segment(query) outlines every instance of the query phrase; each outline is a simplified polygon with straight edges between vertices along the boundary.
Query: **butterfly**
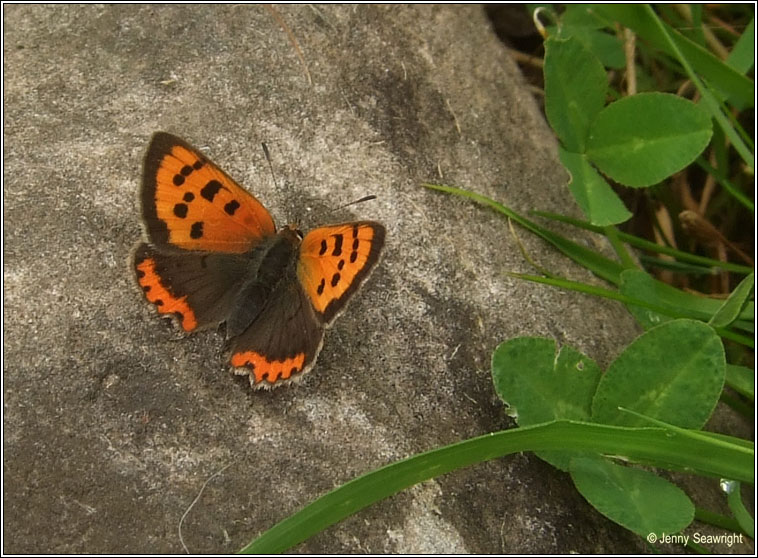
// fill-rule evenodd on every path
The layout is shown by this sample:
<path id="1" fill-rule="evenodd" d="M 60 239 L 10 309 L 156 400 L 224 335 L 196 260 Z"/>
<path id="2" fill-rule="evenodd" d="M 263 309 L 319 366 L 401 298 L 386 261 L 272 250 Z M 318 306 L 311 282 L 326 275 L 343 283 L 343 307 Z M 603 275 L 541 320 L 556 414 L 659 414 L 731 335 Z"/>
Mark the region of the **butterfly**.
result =
<path id="1" fill-rule="evenodd" d="M 385 239 L 385 227 L 376 221 L 358 221 L 318 227 L 304 235 L 295 225 L 286 225 L 277 232 L 274 221 L 262 204 L 203 154 L 183 140 L 164 131 L 154 134 L 145 157 L 141 197 L 141 213 L 147 239 L 136 246 L 131 264 L 144 295 L 160 314 L 172 315 L 186 333 L 224 324 L 231 349 L 230 362 L 236 374 L 248 374 L 252 388 L 272 388 L 300 377 L 312 368 L 323 343 L 325 327 L 330 326 L 379 260 Z"/>

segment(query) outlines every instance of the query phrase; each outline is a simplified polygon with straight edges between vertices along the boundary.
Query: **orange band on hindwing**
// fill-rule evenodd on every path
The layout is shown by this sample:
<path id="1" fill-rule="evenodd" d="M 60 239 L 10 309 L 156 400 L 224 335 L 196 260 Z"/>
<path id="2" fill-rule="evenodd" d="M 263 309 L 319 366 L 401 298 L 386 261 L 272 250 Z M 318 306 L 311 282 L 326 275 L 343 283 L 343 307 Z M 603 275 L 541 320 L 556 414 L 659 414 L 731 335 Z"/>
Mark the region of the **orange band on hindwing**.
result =
<path id="1" fill-rule="evenodd" d="M 278 381 L 288 379 L 293 375 L 302 371 L 305 359 L 305 354 L 301 353 L 287 359 L 270 361 L 265 356 L 253 351 L 248 351 L 234 354 L 231 359 L 231 364 L 236 368 L 241 368 L 245 366 L 252 367 L 251 383 L 258 384 L 265 381 L 273 385 Z"/>
<path id="2" fill-rule="evenodd" d="M 161 279 L 155 268 L 155 260 L 148 258 L 136 263 L 137 279 L 144 292 L 147 299 L 156 306 L 159 313 L 164 314 L 177 314 L 183 330 L 190 332 L 198 326 L 195 314 L 187 303 L 186 296 L 178 298 L 171 294 L 169 290 L 162 284 Z"/>

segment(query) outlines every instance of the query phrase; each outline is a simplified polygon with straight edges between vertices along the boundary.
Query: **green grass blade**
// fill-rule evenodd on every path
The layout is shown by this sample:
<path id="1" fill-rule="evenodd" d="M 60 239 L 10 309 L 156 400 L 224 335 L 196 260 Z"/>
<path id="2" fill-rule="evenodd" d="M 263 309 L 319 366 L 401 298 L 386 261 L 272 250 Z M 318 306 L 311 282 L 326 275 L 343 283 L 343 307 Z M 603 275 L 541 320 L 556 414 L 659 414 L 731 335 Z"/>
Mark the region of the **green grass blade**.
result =
<path id="1" fill-rule="evenodd" d="M 717 182 L 739 202 L 745 207 L 752 212 L 754 211 L 754 202 L 746 196 L 739 188 L 730 181 L 720 172 L 710 165 L 710 163 L 701 156 L 695 161 L 699 166 L 708 173 L 715 178 Z"/>
<path id="2" fill-rule="evenodd" d="M 727 329 L 715 328 L 715 330 L 719 335 L 725 339 L 730 340 L 743 345 L 752 349 L 754 348 L 754 339 Z"/>
<path id="3" fill-rule="evenodd" d="M 646 308 L 673 318 L 689 318 L 707 322 L 710 318 L 711 314 L 702 311 L 695 308 L 666 306 L 653 303 L 643 299 L 628 296 L 616 291 L 560 278 L 536 276 L 527 274 L 509 273 L 509 275 L 526 280 L 593 295 L 619 301 L 625 304 Z M 755 346 L 752 338 L 724 328 L 713 328 L 722 337 L 752 348 Z"/>
<path id="4" fill-rule="evenodd" d="M 706 509 L 696 507 L 695 512 L 695 520 L 717 527 L 727 531 L 739 532 L 743 531 L 738 522 L 733 518 L 718 514 Z"/>
<path id="5" fill-rule="evenodd" d="M 657 244 L 635 236 L 618 231 L 618 236 L 620 240 L 632 246 L 655 253 L 659 253 L 669 255 L 679 260 L 697 264 L 701 264 L 711 269 L 719 269 L 747 275 L 753 271 L 751 267 L 721 261 L 684 252 L 670 247 Z M 605 234 L 605 229 L 577 219 L 549 212 L 533 211 L 532 214 L 557 221 L 567 223 L 583 229 L 601 234 Z"/>
<path id="6" fill-rule="evenodd" d="M 731 364 L 727 364 L 726 373 L 726 383 L 737 392 L 754 402 L 754 393 L 755 377 L 752 369 L 742 366 Z"/>
<path id="7" fill-rule="evenodd" d="M 588 249 L 543 228 L 503 205 L 485 196 L 459 188 L 437 184 L 425 183 L 423 187 L 468 198 L 488 206 L 503 214 L 553 245 L 570 258 L 596 275 L 614 284 L 619 284 L 620 273 L 625 270 L 623 266 Z"/>
<path id="8" fill-rule="evenodd" d="M 610 22 L 616 22 L 631 29 L 640 37 L 655 47 L 676 58 L 672 42 L 691 63 L 694 70 L 710 83 L 718 85 L 738 107 L 753 107 L 755 94 L 753 81 L 689 39 L 664 24 L 664 29 L 671 30 L 664 34 L 659 24 L 659 19 L 648 5 L 638 4 L 598 4 L 591 7 L 594 11 Z M 668 33 L 674 38 L 671 42 L 667 37 Z"/>
<path id="9" fill-rule="evenodd" d="M 690 264 L 673 260 L 666 259 L 655 256 L 651 256 L 644 254 L 638 254 L 638 258 L 644 269 L 649 270 L 654 270 L 654 269 L 671 271 L 680 274 L 693 276 L 710 275 L 714 274 L 711 268 L 705 267 L 700 265 Z"/>
<path id="10" fill-rule="evenodd" d="M 753 449 L 736 444 L 715 444 L 711 440 L 678 435 L 668 430 L 653 428 L 627 428 L 569 421 L 558 421 L 549 423 L 493 433 L 417 455 L 366 474 L 333 490 L 268 530 L 240 552 L 247 553 L 275 553 L 283 551 L 372 504 L 413 485 L 463 467 L 522 451 L 555 450 L 579 450 L 653 463 L 666 468 L 683 469 L 718 478 L 728 478 L 750 483 L 753 479 Z"/>
<path id="11" fill-rule="evenodd" d="M 711 319 L 710 322 L 714 327 L 727 327 L 737 320 L 745 307 L 752 294 L 754 285 L 754 275 L 750 274 L 742 280 L 738 286 L 733 291 Z"/>
<path id="12" fill-rule="evenodd" d="M 601 297 L 645 308 L 675 318 L 688 318 L 705 321 L 711 316 L 695 309 L 677 308 L 652 303 L 647 300 L 628 296 L 618 291 L 578 282 L 559 278 L 545 277 L 527 274 L 509 273 L 509 275 L 522 279 L 565 289 Z"/>
<path id="13" fill-rule="evenodd" d="M 749 537 L 754 538 L 755 533 L 754 526 L 754 521 L 752 517 L 745 507 L 742 499 L 739 482 L 730 482 L 727 488 L 728 492 L 727 498 L 729 507 L 738 523 L 740 524 L 741 530 L 745 531 Z"/>
<path id="14" fill-rule="evenodd" d="M 614 226 L 605 226 L 604 231 L 605 235 L 626 269 L 638 269 L 638 266 L 623 244 L 619 234 L 620 231 Z"/>
<path id="15" fill-rule="evenodd" d="M 748 24 L 727 58 L 726 63 L 740 73 L 745 74 L 754 66 L 754 51 L 755 39 L 754 18 L 752 18 Z"/>

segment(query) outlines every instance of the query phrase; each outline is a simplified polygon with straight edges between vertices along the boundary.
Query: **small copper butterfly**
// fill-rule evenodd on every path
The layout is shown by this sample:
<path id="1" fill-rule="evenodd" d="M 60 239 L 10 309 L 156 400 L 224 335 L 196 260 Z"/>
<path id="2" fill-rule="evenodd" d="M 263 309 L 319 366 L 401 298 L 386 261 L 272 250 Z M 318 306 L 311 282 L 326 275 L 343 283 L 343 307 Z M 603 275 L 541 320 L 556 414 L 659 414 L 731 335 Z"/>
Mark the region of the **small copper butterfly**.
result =
<path id="1" fill-rule="evenodd" d="M 331 324 L 377 263 L 385 241 L 385 226 L 375 221 L 360 221 L 319 227 L 303 235 L 293 224 L 276 231 L 273 219 L 263 205 L 199 151 L 173 135 L 161 131 L 153 136 L 145 158 L 140 207 L 148 241 L 137 245 L 132 262 L 140 288 L 159 313 L 173 315 L 186 333 L 224 323 L 231 346 L 231 363 L 236 374 L 249 374 L 251 386 L 271 388 L 298 378 L 311 369 L 322 346 L 325 328 Z"/>

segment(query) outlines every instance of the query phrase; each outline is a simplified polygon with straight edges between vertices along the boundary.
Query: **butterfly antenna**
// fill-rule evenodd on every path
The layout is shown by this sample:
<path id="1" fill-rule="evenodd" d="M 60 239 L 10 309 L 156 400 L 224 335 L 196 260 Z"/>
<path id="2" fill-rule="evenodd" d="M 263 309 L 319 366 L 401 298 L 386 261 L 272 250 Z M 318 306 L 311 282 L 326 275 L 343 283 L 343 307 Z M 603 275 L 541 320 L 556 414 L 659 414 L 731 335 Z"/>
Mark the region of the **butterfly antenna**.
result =
<path id="1" fill-rule="evenodd" d="M 346 204 L 333 209 L 328 212 L 333 213 L 337 211 L 345 208 L 352 205 L 376 199 L 377 195 L 368 195 L 356 200 L 355 200 Z"/>
<path id="2" fill-rule="evenodd" d="M 278 190 L 278 186 L 272 162 L 268 148 L 266 143 L 262 141 L 261 145 L 265 156 L 268 162 L 272 176 L 276 191 Z"/>

